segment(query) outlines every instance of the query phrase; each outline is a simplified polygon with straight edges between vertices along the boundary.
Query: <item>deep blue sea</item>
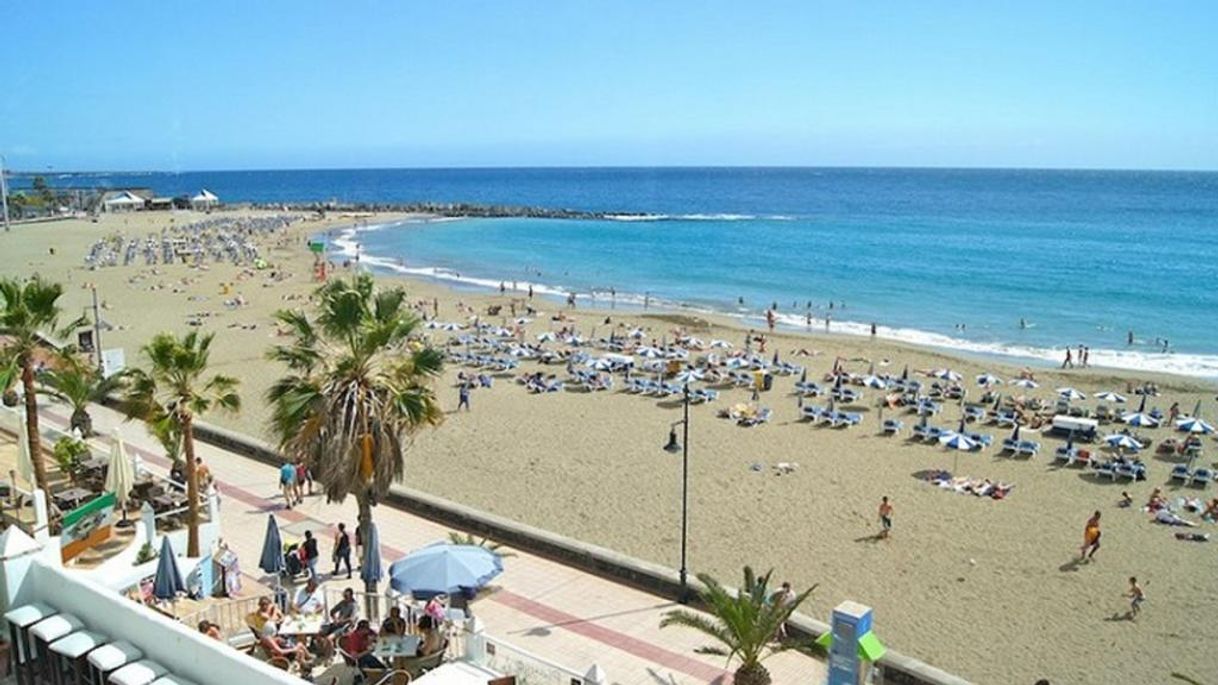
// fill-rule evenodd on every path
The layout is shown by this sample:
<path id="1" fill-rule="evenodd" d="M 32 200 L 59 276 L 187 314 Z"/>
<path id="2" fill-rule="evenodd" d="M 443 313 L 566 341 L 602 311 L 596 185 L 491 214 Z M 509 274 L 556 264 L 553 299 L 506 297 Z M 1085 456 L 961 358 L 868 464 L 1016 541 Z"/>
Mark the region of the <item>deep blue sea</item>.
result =
<path id="1" fill-rule="evenodd" d="M 809 312 L 819 332 L 830 313 L 834 331 L 862 333 L 875 321 L 881 335 L 979 352 L 1058 361 L 1065 345 L 1089 345 L 1093 363 L 1218 378 L 1218 173 L 1090 171 L 795 168 L 637 169 L 617 168 L 224 172 L 124 175 L 68 175 L 48 179 L 55 185 L 151 186 L 160 194 L 196 193 L 205 186 L 226 201 L 423 201 L 503 204 L 647 214 L 646 219 L 590 220 L 479 219 L 377 226 L 337 239 L 338 250 L 361 245 L 362 261 L 383 269 L 407 271 L 477 286 L 533 283 L 547 293 L 573 292 L 607 306 L 613 288 L 618 306 L 638 306 L 642 301 L 720 311 L 758 320 L 775 302 L 785 324 L 803 329 Z"/>

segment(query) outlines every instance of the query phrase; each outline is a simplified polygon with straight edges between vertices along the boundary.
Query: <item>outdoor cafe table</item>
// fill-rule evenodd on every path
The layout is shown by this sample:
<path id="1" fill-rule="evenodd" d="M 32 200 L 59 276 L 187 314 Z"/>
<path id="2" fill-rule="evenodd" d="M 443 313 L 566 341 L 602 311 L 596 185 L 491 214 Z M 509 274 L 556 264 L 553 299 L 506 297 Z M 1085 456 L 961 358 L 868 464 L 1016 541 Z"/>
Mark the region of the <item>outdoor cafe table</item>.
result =
<path id="1" fill-rule="evenodd" d="M 283 636 L 310 636 L 319 634 L 324 623 L 324 617 L 320 615 L 314 616 L 290 616 L 286 617 L 278 629 L 278 633 Z"/>
<path id="2" fill-rule="evenodd" d="M 160 512 L 172 510 L 184 505 L 187 501 L 187 497 L 175 491 L 169 491 L 155 497 L 151 500 L 155 511 Z"/>
<path id="3" fill-rule="evenodd" d="M 372 653 L 377 659 L 391 659 L 417 656 L 418 647 L 421 641 L 418 635 L 404 635 L 402 636 L 383 636 L 378 638 Z"/>
<path id="4" fill-rule="evenodd" d="M 84 461 L 80 465 L 81 470 L 87 472 L 102 472 L 108 465 L 110 460 L 106 457 L 94 457 Z"/>
<path id="5" fill-rule="evenodd" d="M 77 507 L 81 503 L 95 494 L 93 492 L 80 488 L 74 487 L 63 491 L 54 495 L 54 499 L 57 506 L 63 511 L 68 511 Z"/>

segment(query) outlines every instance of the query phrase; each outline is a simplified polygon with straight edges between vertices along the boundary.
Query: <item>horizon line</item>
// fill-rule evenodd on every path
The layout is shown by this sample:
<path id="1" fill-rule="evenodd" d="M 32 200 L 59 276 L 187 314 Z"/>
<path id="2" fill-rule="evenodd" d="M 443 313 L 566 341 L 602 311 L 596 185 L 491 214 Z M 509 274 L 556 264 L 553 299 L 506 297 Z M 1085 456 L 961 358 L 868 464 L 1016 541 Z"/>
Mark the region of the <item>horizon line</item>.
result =
<path id="1" fill-rule="evenodd" d="M 1164 173 L 1218 173 L 1218 168 L 1106 167 L 1030 166 L 882 165 L 827 165 L 767 164 L 749 165 L 744 164 L 700 165 L 518 165 L 421 166 L 317 167 L 162 169 L 57 169 L 50 167 L 44 170 L 5 169 L 6 176 L 32 176 L 58 174 L 126 175 L 161 174 L 233 173 L 347 171 L 472 171 L 477 170 L 500 171 L 527 170 L 687 170 L 869 170 L 919 171 L 988 171 Z"/>

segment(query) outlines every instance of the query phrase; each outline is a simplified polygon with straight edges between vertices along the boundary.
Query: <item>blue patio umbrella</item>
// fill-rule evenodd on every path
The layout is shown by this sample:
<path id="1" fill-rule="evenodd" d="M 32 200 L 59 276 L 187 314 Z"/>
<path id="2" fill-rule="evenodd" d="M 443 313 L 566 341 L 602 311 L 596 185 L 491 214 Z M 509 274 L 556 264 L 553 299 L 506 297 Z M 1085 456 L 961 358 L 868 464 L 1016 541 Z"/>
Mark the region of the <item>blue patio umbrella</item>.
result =
<path id="1" fill-rule="evenodd" d="M 964 451 L 969 451 L 975 449 L 978 443 L 977 443 L 962 433 L 954 432 L 945 435 L 940 438 L 940 443 L 950 449 Z"/>
<path id="2" fill-rule="evenodd" d="M 369 522 L 365 538 L 364 553 L 361 561 L 360 576 L 365 583 L 373 588 L 382 579 L 383 573 L 378 531 L 375 523 Z"/>
<path id="3" fill-rule="evenodd" d="M 502 560 L 493 552 L 478 545 L 457 545 L 445 543 L 437 543 L 413 552 L 390 566 L 389 574 L 391 586 L 399 592 L 421 597 L 480 588 L 503 571 Z"/>
<path id="4" fill-rule="evenodd" d="M 153 594 L 156 598 L 164 600 L 176 600 L 178 593 L 186 593 L 186 588 L 176 562 L 175 554 L 168 536 L 163 536 L 162 545 L 154 579 Z"/>
<path id="5" fill-rule="evenodd" d="M 275 517 L 268 514 L 268 522 L 258 567 L 267 573 L 278 577 L 285 567 L 282 541 Z"/>
<path id="6" fill-rule="evenodd" d="M 1125 423 L 1130 426 L 1137 427 L 1158 427 L 1159 421 L 1148 414 L 1139 412 L 1125 417 Z"/>
<path id="7" fill-rule="evenodd" d="M 1178 421 L 1176 425 L 1178 431 L 1208 434 L 1214 431 L 1214 427 L 1199 418 L 1194 417 Z"/>

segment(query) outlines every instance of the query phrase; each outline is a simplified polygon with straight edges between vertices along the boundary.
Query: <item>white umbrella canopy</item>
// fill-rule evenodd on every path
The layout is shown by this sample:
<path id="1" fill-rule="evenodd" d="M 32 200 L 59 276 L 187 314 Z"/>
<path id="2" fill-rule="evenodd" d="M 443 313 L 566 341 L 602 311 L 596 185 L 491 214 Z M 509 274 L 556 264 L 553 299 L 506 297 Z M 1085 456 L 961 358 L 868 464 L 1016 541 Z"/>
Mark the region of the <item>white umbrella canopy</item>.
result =
<path id="1" fill-rule="evenodd" d="M 1124 422 L 1128 425 L 1136 427 L 1157 427 L 1161 422 L 1148 414 L 1139 412 L 1137 413 L 1129 414 L 1123 417 Z"/>
<path id="2" fill-rule="evenodd" d="M 1118 433 L 1106 436 L 1104 439 L 1109 446 L 1121 449 L 1141 449 L 1141 444 L 1128 435 Z"/>
<path id="3" fill-rule="evenodd" d="M 107 491 L 113 492 L 120 506 L 125 510 L 129 499 L 129 495 L 135 481 L 134 467 L 126 451 L 124 442 L 119 429 L 115 428 L 112 433 L 111 449 L 104 486 Z"/>
<path id="4" fill-rule="evenodd" d="M 873 374 L 869 374 L 862 379 L 863 384 L 868 387 L 876 389 L 885 389 L 887 386 L 887 382 L 883 379 Z"/>
<path id="5" fill-rule="evenodd" d="M 1086 399 L 1087 395 L 1072 387 L 1063 387 L 1057 389 L 1057 393 L 1062 399 L 1071 400 L 1079 400 Z"/>
<path id="6" fill-rule="evenodd" d="M 686 384 L 703 378 L 703 373 L 697 369 L 685 369 L 676 374 L 675 379 L 678 383 Z"/>
<path id="7" fill-rule="evenodd" d="M 1094 397 L 1099 400 L 1107 402 L 1122 403 L 1126 402 L 1126 397 L 1117 393 L 1110 391 L 1105 391 L 1096 394 Z"/>
<path id="8" fill-rule="evenodd" d="M 654 347 L 646 346 L 642 346 L 635 353 L 645 358 L 652 359 L 660 358 L 664 356 L 664 352 Z"/>
<path id="9" fill-rule="evenodd" d="M 953 382 L 962 380 L 961 374 L 950 369 L 943 368 L 945 369 L 936 369 L 930 374 L 934 377 L 945 380 L 953 381 Z"/>
<path id="10" fill-rule="evenodd" d="M 1001 384 L 1002 380 L 996 376 L 987 372 L 981 374 L 976 377 L 976 382 L 979 386 L 986 387 Z"/>
<path id="11" fill-rule="evenodd" d="M 35 472 L 29 446 L 29 437 L 27 427 L 25 411 L 23 407 L 18 413 L 18 450 L 17 471 L 21 478 L 32 485 L 35 481 Z"/>
<path id="12" fill-rule="evenodd" d="M 1215 430 L 1213 426 L 1198 418 L 1194 418 L 1190 417 L 1176 422 L 1176 426 L 1179 431 L 1192 433 L 1209 434 Z"/>
<path id="13" fill-rule="evenodd" d="M 1039 384 L 1030 379 L 1025 378 L 1022 378 L 1011 381 L 1011 385 L 1022 388 L 1033 389 L 1039 387 Z"/>
<path id="14" fill-rule="evenodd" d="M 635 339 L 640 339 L 645 337 L 645 332 L 640 328 L 635 328 L 628 332 L 628 337 Z"/>
<path id="15" fill-rule="evenodd" d="M 584 364 L 585 366 L 596 370 L 607 370 L 612 368 L 614 364 L 614 361 L 604 358 L 593 358 L 588 360 Z"/>
<path id="16" fill-rule="evenodd" d="M 723 349 L 730 349 L 734 346 L 731 342 L 719 339 L 715 339 L 710 342 L 710 347 L 714 348 Z"/>
<path id="17" fill-rule="evenodd" d="M 949 449 L 953 449 L 963 451 L 969 451 L 976 448 L 977 443 L 966 435 L 956 432 L 949 432 L 940 437 L 940 443 Z"/>
<path id="18" fill-rule="evenodd" d="M 727 360 L 725 364 L 728 368 L 735 369 L 745 368 L 751 366 L 751 362 L 741 357 L 734 357 Z"/>
<path id="19" fill-rule="evenodd" d="M 557 335 L 552 332 L 547 331 L 540 333 L 536 336 L 539 341 L 544 342 L 552 341 L 557 339 Z"/>

